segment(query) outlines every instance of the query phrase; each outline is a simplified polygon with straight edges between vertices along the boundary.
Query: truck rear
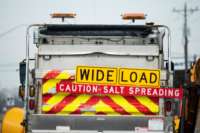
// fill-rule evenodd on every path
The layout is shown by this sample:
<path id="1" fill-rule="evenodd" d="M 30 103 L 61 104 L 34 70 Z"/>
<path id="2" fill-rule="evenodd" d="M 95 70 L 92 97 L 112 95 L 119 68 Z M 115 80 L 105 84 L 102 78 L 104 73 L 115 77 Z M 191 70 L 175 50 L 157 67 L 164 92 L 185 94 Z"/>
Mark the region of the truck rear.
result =
<path id="1" fill-rule="evenodd" d="M 144 91 L 142 96 L 133 96 L 122 93 L 122 87 L 136 87 L 135 92 L 138 87 L 163 88 L 173 87 L 173 74 L 170 68 L 166 67 L 168 63 L 164 55 L 163 45 L 164 29 L 158 26 L 140 25 L 45 25 L 38 28 L 38 32 L 36 38 L 34 38 L 37 43 L 38 50 L 36 56 L 33 78 L 33 82 L 32 86 L 36 89 L 36 95 L 28 100 L 36 102 L 35 106 L 31 111 L 30 119 L 31 123 L 30 128 L 32 132 L 43 132 L 43 130 L 56 130 L 75 131 L 87 131 L 104 132 L 108 131 L 119 132 L 125 131 L 142 132 L 161 132 L 172 131 L 172 117 L 169 115 L 174 115 L 179 113 L 174 101 L 174 99 L 167 100 L 162 98 L 147 96 Z"/>
<path id="2" fill-rule="evenodd" d="M 93 25 L 71 24 L 51 24 L 37 25 L 34 33 L 33 40 L 37 48 L 37 52 L 35 53 L 34 66 L 30 70 L 29 61 L 29 55 L 27 55 L 26 61 L 20 65 L 27 69 L 26 82 L 20 82 L 27 87 L 26 98 L 26 117 L 23 123 L 27 132 L 34 133 L 43 133 L 106 132 L 129 132 L 140 133 L 144 132 L 153 133 L 166 133 L 174 131 L 173 117 L 180 114 L 179 104 L 182 93 L 179 89 L 173 88 L 173 70 L 171 66 L 169 44 L 164 45 L 164 35 L 170 33 L 165 26 L 155 25 L 151 24 L 141 25 Z M 26 63 L 26 67 L 22 66 Z"/>

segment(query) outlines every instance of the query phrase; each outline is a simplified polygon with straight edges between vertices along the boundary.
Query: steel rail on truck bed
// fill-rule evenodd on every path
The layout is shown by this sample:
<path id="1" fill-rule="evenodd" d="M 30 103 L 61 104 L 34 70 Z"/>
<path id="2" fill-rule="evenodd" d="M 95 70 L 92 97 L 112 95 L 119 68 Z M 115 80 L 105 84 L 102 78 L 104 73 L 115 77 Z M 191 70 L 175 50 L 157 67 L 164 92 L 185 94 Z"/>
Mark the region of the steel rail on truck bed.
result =
<path id="1" fill-rule="evenodd" d="M 152 33 L 152 28 L 151 26 L 139 25 L 61 25 L 49 24 L 51 25 L 46 25 L 44 29 L 43 27 L 40 31 L 40 34 L 47 35 L 62 36 L 66 35 L 75 36 L 137 36 L 144 37 L 151 33 Z"/>

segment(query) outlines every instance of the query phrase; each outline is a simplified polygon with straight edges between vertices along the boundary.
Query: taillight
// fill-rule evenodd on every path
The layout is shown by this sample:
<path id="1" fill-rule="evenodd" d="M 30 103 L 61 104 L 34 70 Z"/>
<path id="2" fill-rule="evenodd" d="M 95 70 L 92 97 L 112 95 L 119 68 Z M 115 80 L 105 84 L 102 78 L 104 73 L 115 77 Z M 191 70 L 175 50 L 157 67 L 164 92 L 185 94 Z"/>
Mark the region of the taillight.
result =
<path id="1" fill-rule="evenodd" d="M 22 85 L 19 86 L 19 90 L 18 94 L 21 99 L 24 100 L 25 91 L 25 87 Z"/>
<path id="2" fill-rule="evenodd" d="M 35 108 L 35 100 L 31 99 L 29 101 L 29 109 L 32 110 Z"/>
<path id="3" fill-rule="evenodd" d="M 170 113 L 172 110 L 172 102 L 170 101 L 166 101 L 165 104 L 165 109 L 166 113 Z"/>
<path id="4" fill-rule="evenodd" d="M 30 97 L 34 97 L 35 95 L 35 87 L 34 86 L 30 86 L 29 91 L 29 95 Z"/>

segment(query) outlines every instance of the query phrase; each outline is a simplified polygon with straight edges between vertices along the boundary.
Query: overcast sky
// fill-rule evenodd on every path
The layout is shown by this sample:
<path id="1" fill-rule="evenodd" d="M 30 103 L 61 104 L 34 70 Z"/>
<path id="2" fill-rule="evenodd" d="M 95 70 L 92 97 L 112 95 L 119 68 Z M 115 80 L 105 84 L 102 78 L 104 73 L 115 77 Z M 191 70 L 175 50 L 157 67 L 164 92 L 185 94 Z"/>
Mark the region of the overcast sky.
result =
<path id="1" fill-rule="evenodd" d="M 183 9 L 184 4 L 185 0 L 0 0 L 0 46 L 1 44 L 0 53 L 0 88 L 17 88 L 19 84 L 18 71 L 18 64 L 21 60 L 25 58 L 25 34 L 26 26 L 35 23 L 44 23 L 55 22 L 49 18 L 49 14 L 56 12 L 74 12 L 78 15 L 75 21 L 78 25 L 79 23 L 90 24 L 122 24 L 124 23 L 119 16 L 124 12 L 143 12 L 148 15 L 146 21 L 152 21 L 158 24 L 162 24 L 166 25 L 170 27 L 172 32 L 172 55 L 175 57 L 183 57 L 183 46 L 182 31 L 183 19 L 182 14 L 174 13 L 172 12 L 172 8 Z M 189 56 L 193 56 L 195 54 L 200 55 L 200 47 L 198 42 L 200 41 L 200 10 L 190 15 L 188 19 L 189 29 L 190 27 L 189 48 Z M 198 5 L 200 8 L 200 0 L 187 0 L 188 6 L 194 8 Z"/>

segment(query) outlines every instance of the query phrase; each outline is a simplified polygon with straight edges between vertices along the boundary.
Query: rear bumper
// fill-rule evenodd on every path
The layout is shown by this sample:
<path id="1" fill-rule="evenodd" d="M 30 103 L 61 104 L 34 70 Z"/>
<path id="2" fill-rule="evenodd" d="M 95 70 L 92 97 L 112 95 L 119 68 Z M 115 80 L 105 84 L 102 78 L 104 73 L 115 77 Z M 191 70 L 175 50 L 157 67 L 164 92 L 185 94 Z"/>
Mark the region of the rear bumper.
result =
<path id="1" fill-rule="evenodd" d="M 58 115 L 41 115 L 37 114 L 39 115 L 32 115 L 30 121 L 31 119 L 30 125 L 31 131 L 34 133 L 38 132 L 39 133 L 47 133 L 44 131 L 48 131 L 50 133 L 54 131 L 59 133 L 58 129 L 60 129 L 66 131 L 61 133 L 70 132 L 70 133 L 77 132 L 90 132 L 88 131 L 95 132 L 133 132 L 137 132 L 138 129 L 143 130 L 147 130 L 148 133 L 154 133 L 152 132 L 159 133 L 170 132 L 171 129 L 172 131 L 172 118 L 167 118 L 160 116 L 102 116 L 88 116 L 72 115 L 68 116 Z M 163 128 L 162 130 L 149 130 L 149 120 L 163 120 Z M 162 123 L 157 123 L 156 127 L 161 128 L 162 124 Z"/>
<path id="2" fill-rule="evenodd" d="M 65 131 L 51 130 L 35 130 L 31 133 L 144 133 L 144 132 L 132 131 L 102 131 L 104 132 L 98 131 L 78 131 L 80 130 L 72 131 Z M 149 132 L 145 132 L 146 133 L 165 133 L 162 131 L 147 131 Z"/>

